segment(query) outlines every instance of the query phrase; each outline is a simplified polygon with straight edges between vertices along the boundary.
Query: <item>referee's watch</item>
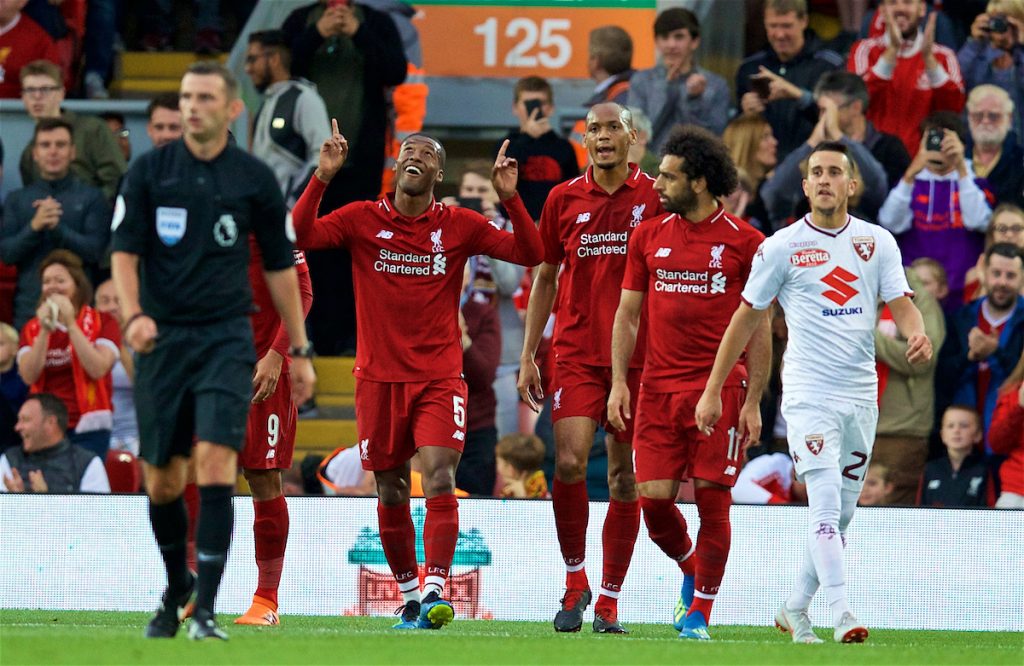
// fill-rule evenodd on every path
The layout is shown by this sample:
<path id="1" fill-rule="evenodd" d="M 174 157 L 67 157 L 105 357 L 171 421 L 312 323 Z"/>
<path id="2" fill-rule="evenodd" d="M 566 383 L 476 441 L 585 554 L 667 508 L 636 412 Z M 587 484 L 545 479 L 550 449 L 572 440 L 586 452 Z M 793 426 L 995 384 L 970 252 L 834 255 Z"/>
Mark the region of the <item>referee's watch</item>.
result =
<path id="1" fill-rule="evenodd" d="M 293 358 L 299 358 L 312 359 L 314 356 L 314 350 L 312 342 L 307 340 L 305 344 L 301 346 L 294 346 L 289 349 L 289 355 Z"/>

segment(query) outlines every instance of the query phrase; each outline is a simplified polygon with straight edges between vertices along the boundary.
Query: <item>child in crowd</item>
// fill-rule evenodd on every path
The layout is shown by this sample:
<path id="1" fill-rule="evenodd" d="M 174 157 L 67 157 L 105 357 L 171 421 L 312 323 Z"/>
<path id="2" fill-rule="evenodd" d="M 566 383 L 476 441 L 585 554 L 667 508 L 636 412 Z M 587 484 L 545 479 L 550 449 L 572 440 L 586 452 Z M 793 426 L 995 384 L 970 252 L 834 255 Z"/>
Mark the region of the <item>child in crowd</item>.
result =
<path id="1" fill-rule="evenodd" d="M 923 284 L 925 289 L 941 302 L 949 293 L 947 273 L 941 263 L 934 259 L 926 257 L 921 257 L 911 262 L 911 267 Z"/>
<path id="2" fill-rule="evenodd" d="M 0 451 L 9 447 L 20 445 L 22 441 L 14 429 L 18 413 L 28 393 L 28 388 L 19 375 L 16 361 L 19 337 L 18 333 L 10 324 L 0 323 L 0 399 L 0 447 Z"/>
<path id="3" fill-rule="evenodd" d="M 985 507 L 994 505 L 994 491 L 987 460 L 983 451 L 979 447 L 983 439 L 982 419 L 975 409 L 966 405 L 952 405 L 943 412 L 940 431 L 941 440 L 947 451 L 947 456 L 930 461 L 926 465 L 919 494 L 920 506 L 945 507 Z"/>
<path id="4" fill-rule="evenodd" d="M 884 506 L 890 503 L 890 496 L 895 486 L 891 479 L 890 469 L 886 465 L 879 463 L 870 463 L 858 503 L 861 506 Z"/>
<path id="5" fill-rule="evenodd" d="M 503 485 L 500 496 L 514 498 L 549 498 L 547 482 L 541 468 L 545 455 L 545 445 L 537 435 L 516 433 L 505 436 L 498 441 L 495 452 L 497 472 Z"/>

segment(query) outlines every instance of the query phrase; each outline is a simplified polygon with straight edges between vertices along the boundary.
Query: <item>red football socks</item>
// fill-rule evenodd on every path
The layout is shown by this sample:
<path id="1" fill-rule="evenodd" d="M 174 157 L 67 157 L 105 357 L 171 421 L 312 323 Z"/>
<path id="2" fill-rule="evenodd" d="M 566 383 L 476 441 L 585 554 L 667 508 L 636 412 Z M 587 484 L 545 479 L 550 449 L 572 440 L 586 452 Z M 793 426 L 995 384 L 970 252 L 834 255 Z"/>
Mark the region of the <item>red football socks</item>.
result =
<path id="1" fill-rule="evenodd" d="M 685 519 L 676 506 L 673 499 L 657 499 L 640 497 L 640 505 L 651 540 L 667 555 L 678 563 L 684 574 L 695 575 L 695 559 L 693 556 L 693 544 L 687 532 L 687 527 Z"/>
<path id="2" fill-rule="evenodd" d="M 585 482 L 569 483 L 562 482 L 556 476 L 552 485 L 552 501 L 557 535 L 562 555 L 567 568 L 566 587 L 570 589 L 580 589 L 581 576 L 572 574 L 582 574 L 582 582 L 588 587 L 584 566 L 586 545 L 586 532 L 589 520 L 589 499 Z"/>
<path id="3" fill-rule="evenodd" d="M 424 581 L 424 594 L 429 594 L 429 587 L 437 585 L 439 595 L 448 577 L 453 559 L 458 537 L 459 518 L 458 513 L 458 502 L 454 494 L 446 494 L 426 499 L 426 514 L 423 531 L 426 574 Z"/>
<path id="4" fill-rule="evenodd" d="M 602 535 L 603 557 L 603 571 L 600 595 L 595 608 L 599 610 L 611 610 L 615 608 L 619 593 L 629 567 L 639 528 L 640 516 L 639 501 L 624 502 L 611 499 L 609 504 Z"/>
<path id="5" fill-rule="evenodd" d="M 731 503 L 731 493 L 727 488 L 707 487 L 697 487 L 695 491 L 695 498 L 700 518 L 700 528 L 697 543 L 697 564 L 695 582 L 694 602 L 688 613 L 702 612 L 705 620 L 710 623 L 711 609 L 723 578 L 730 548 L 731 536 L 730 511 Z"/>
<path id="6" fill-rule="evenodd" d="M 408 502 L 394 506 L 386 506 L 378 502 L 377 508 L 381 542 L 388 563 L 401 591 L 405 592 L 411 589 L 419 589 L 418 567 L 416 562 L 415 533 Z"/>
<path id="7" fill-rule="evenodd" d="M 283 567 L 289 529 L 289 513 L 284 495 L 270 500 L 254 502 L 255 517 L 254 522 L 255 557 L 258 570 L 258 581 L 256 595 L 273 603 L 276 611 L 278 590 Z"/>

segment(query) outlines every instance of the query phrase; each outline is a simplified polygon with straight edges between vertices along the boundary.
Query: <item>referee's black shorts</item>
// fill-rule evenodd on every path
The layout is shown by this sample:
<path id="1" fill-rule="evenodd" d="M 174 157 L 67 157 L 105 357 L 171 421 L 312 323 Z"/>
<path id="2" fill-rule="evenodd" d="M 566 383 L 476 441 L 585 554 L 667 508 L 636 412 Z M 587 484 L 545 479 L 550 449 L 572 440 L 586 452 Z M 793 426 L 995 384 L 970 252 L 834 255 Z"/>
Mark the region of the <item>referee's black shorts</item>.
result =
<path id="1" fill-rule="evenodd" d="M 167 464 L 172 456 L 190 456 L 194 439 L 227 446 L 239 452 L 244 443 L 252 389 L 251 381 L 256 360 L 251 325 L 248 317 L 244 316 L 207 324 L 184 326 L 159 323 L 156 346 L 151 353 L 137 355 L 134 392 L 140 439 L 140 456 L 157 467 Z"/>

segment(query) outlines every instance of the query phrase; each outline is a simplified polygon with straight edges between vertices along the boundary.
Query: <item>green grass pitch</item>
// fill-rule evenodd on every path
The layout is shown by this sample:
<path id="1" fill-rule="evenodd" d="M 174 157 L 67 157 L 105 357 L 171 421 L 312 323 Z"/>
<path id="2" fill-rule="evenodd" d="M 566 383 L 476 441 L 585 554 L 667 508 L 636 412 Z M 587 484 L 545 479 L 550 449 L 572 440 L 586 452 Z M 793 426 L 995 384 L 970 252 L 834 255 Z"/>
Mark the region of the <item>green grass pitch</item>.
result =
<path id="1" fill-rule="evenodd" d="M 773 627 L 729 626 L 713 627 L 713 643 L 681 641 L 669 625 L 631 625 L 631 636 L 599 636 L 587 631 L 569 635 L 556 635 L 548 622 L 458 621 L 439 631 L 392 632 L 389 618 L 284 616 L 281 627 L 238 627 L 231 623 L 235 616 L 219 616 L 220 624 L 230 633 L 230 642 L 190 643 L 184 628 L 174 640 L 146 640 L 140 637 L 148 615 L 140 613 L 2 610 L 0 614 L 0 664 L 173 664 L 177 666 L 198 666 L 206 664 L 302 664 L 589 664 L 835 664 L 908 665 L 973 664 L 1024 664 L 1024 637 L 1023 633 L 873 630 L 866 645 L 795 645 Z M 832 634 L 822 628 L 818 632 L 824 639 Z"/>

